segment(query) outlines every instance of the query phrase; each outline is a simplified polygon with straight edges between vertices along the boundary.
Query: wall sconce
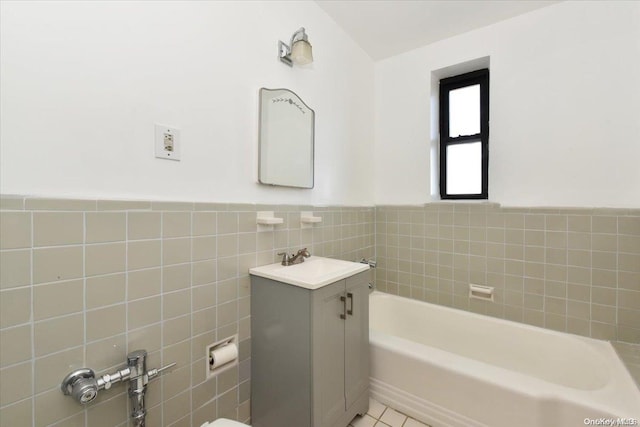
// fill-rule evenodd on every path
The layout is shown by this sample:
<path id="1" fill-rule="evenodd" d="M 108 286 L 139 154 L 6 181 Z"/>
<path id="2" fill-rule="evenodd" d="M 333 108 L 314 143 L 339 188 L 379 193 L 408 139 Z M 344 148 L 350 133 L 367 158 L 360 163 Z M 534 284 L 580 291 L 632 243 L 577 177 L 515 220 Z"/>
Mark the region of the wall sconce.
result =
<path id="1" fill-rule="evenodd" d="M 281 41 L 278 42 L 279 58 L 282 62 L 292 67 L 294 63 L 297 65 L 306 65 L 313 62 L 312 47 L 309 42 L 304 28 L 299 28 L 293 35 L 291 39 L 290 46 Z"/>

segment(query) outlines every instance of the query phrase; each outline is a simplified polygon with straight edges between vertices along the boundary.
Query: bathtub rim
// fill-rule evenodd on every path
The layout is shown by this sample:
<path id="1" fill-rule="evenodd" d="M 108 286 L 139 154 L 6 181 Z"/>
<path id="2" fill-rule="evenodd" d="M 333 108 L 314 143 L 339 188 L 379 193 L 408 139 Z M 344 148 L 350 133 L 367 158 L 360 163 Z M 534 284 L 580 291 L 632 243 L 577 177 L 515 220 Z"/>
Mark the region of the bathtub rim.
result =
<path id="1" fill-rule="evenodd" d="M 451 311 L 462 316 L 471 318 L 480 317 L 484 320 L 494 323 L 514 325 L 527 330 L 536 331 L 542 331 L 557 336 L 564 336 L 568 335 L 581 341 L 594 342 L 598 343 L 597 345 L 605 344 L 613 348 L 609 340 L 600 339 L 574 334 L 570 332 L 564 332 L 512 320 L 496 317 L 486 314 L 478 313 L 458 308 L 441 305 L 430 302 L 387 293 L 381 291 L 375 290 L 370 293 L 370 298 L 377 298 L 400 299 L 408 303 L 419 305 L 426 305 L 434 309 L 449 312 Z"/>
<path id="2" fill-rule="evenodd" d="M 466 375 L 494 384 L 499 384 L 508 381 L 521 393 L 537 399 L 560 399 L 579 405 L 589 404 L 593 408 L 607 413 L 616 412 L 615 418 L 626 416 L 640 418 L 640 414 L 633 414 L 634 398 L 640 406 L 640 391 L 615 349 L 610 342 L 553 330 L 504 319 L 489 316 L 386 293 L 375 291 L 370 293 L 370 298 L 399 299 L 412 304 L 425 305 L 432 309 L 452 312 L 472 318 L 479 318 L 483 321 L 506 323 L 531 331 L 547 333 L 558 336 L 567 337 L 586 343 L 595 350 L 604 360 L 609 373 L 607 382 L 603 387 L 593 390 L 585 390 L 547 381 L 543 379 L 474 359 L 438 348 L 376 330 L 372 328 L 370 332 L 370 344 L 379 346 L 388 351 L 399 352 L 398 348 L 404 349 L 403 353 L 431 364 L 437 364 L 440 368 L 453 372 L 462 372 Z M 620 402 L 619 393 L 635 390 L 635 396 L 631 396 L 627 402 Z M 450 361 L 452 356 L 462 362 L 454 369 L 448 364 L 437 363 L 445 360 Z M 602 401 L 590 399 L 588 394 L 595 394 L 606 400 Z M 427 347 L 431 351 L 429 355 L 421 355 L 419 350 Z M 371 376 L 375 383 L 387 384 Z M 552 390 L 540 392 L 536 391 L 541 389 Z"/>

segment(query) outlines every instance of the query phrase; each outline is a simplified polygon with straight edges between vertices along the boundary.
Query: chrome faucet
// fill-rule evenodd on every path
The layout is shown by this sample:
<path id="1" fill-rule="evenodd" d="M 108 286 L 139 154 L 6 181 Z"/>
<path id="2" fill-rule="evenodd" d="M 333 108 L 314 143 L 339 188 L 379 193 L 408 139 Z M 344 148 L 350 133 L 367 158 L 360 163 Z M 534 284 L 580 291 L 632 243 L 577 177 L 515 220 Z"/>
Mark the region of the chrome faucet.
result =
<path id="1" fill-rule="evenodd" d="M 292 264 L 298 264 L 304 262 L 304 259 L 309 257 L 311 256 L 307 248 L 303 248 L 303 249 L 298 250 L 297 254 L 294 256 L 290 258 L 289 263 Z"/>
<path id="2" fill-rule="evenodd" d="M 127 354 L 127 366 L 111 374 L 105 374 L 96 378 L 93 370 L 85 368 L 74 371 L 65 377 L 61 385 L 62 392 L 66 395 L 70 395 L 80 403 L 85 404 L 94 400 L 97 396 L 99 390 L 108 389 L 115 383 L 129 379 L 129 396 L 131 400 L 133 425 L 137 427 L 145 427 L 145 421 L 146 413 L 144 401 L 147 383 L 156 377 L 163 371 L 177 365 L 172 363 L 159 369 L 146 370 L 146 360 L 147 354 L 146 350 L 137 350 Z"/>
<path id="3" fill-rule="evenodd" d="M 290 255 L 286 252 L 276 254 L 283 257 L 281 263 L 283 266 L 287 266 L 297 264 L 304 262 L 304 258 L 307 258 L 311 256 L 307 248 L 299 249 L 295 255 Z"/>

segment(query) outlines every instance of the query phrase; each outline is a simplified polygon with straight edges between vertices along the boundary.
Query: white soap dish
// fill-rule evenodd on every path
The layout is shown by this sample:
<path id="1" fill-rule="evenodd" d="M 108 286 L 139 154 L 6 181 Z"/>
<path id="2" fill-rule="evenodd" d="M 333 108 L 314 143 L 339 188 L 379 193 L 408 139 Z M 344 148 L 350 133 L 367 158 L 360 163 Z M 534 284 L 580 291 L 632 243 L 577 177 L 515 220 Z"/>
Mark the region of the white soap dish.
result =
<path id="1" fill-rule="evenodd" d="M 275 217 L 273 211 L 259 211 L 257 214 L 257 224 L 262 225 L 271 225 L 284 224 L 284 218 Z"/>
<path id="2" fill-rule="evenodd" d="M 302 213 L 301 211 L 301 216 L 300 220 L 302 225 L 305 226 L 305 225 L 309 226 L 313 224 L 320 223 L 322 222 L 322 217 L 317 216 L 313 216 L 313 212 L 307 211 L 303 211 Z"/>
<path id="3" fill-rule="evenodd" d="M 479 285 L 469 283 L 469 297 L 472 298 L 485 300 L 490 301 L 494 301 L 494 287 Z"/>

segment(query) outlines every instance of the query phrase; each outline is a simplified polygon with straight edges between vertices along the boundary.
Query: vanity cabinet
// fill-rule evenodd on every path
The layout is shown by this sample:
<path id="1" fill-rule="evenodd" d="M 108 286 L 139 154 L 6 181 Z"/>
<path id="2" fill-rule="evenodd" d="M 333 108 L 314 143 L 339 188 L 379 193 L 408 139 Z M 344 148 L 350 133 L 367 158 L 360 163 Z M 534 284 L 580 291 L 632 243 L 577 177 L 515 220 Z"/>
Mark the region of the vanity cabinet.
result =
<path id="1" fill-rule="evenodd" d="M 346 427 L 356 414 L 365 414 L 368 408 L 369 388 L 369 273 L 365 271 L 316 289 L 308 289 L 262 277 L 251 275 L 251 328 L 252 332 L 251 371 L 251 415 L 253 427 Z"/>

